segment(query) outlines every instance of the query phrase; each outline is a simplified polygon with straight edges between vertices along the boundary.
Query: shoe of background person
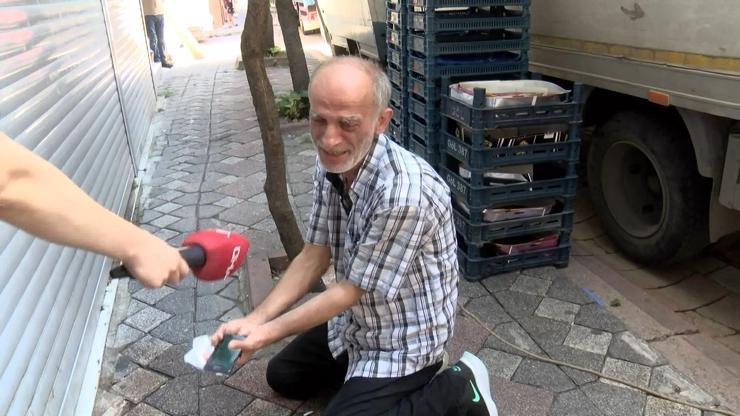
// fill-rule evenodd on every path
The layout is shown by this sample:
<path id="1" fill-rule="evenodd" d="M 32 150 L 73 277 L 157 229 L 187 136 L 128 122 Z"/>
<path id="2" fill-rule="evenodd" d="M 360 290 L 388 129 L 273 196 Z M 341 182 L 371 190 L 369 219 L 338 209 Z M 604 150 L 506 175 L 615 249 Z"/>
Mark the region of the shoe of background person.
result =
<path id="1" fill-rule="evenodd" d="M 165 68 L 171 68 L 173 67 L 173 63 L 170 61 L 162 61 L 161 64 L 162 67 Z"/>
<path id="2" fill-rule="evenodd" d="M 483 362 L 475 355 L 466 351 L 462 356 L 457 364 L 450 367 L 451 370 L 460 374 L 465 379 L 467 384 L 462 404 L 466 411 L 464 414 L 470 416 L 498 416 L 497 409 L 491 393 L 488 370 Z"/>

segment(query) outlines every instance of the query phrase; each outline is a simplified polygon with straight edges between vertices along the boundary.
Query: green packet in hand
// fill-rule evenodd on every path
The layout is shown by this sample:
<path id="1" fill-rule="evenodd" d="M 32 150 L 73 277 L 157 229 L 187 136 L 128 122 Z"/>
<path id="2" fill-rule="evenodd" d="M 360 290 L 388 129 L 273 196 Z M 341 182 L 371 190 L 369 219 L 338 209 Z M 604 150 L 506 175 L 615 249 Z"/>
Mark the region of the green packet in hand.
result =
<path id="1" fill-rule="evenodd" d="M 229 342 L 235 339 L 239 340 L 244 339 L 244 337 L 227 334 L 224 337 L 215 348 L 205 364 L 204 370 L 215 372 L 221 374 L 228 374 L 232 371 L 235 361 L 242 351 L 238 349 L 234 350 L 228 348 Z"/>

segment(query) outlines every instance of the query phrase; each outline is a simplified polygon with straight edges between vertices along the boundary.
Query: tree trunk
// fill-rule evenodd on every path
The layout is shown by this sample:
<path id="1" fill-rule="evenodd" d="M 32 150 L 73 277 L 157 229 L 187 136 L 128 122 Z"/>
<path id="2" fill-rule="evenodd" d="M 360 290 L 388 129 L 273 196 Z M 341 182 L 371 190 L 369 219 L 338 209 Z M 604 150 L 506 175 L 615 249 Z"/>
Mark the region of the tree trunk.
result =
<path id="1" fill-rule="evenodd" d="M 293 88 L 294 91 L 303 91 L 308 89 L 309 75 L 306 60 L 299 33 L 298 22 L 298 16 L 291 0 L 276 0 L 276 6 L 278 19 L 286 48 Z"/>
<path id="2" fill-rule="evenodd" d="M 268 24 L 269 6 L 268 0 L 250 0 L 246 20 L 241 37 L 241 48 L 242 58 L 260 129 L 265 154 L 266 174 L 264 189 L 267 196 L 269 209 L 276 225 L 281 242 L 288 256 L 292 260 L 303 248 L 303 239 L 290 204 L 287 189 L 286 169 L 284 148 L 280 131 L 273 90 L 267 76 L 264 61 L 264 51 L 260 49 L 264 43 L 265 30 L 253 30 Z"/>
<path id="3" fill-rule="evenodd" d="M 270 10 L 270 5 L 268 2 L 267 9 L 267 22 L 262 26 L 264 30 L 263 40 L 260 44 L 262 45 L 262 54 L 264 55 L 269 50 L 275 46 L 274 36 L 274 32 L 273 19 L 272 14 Z M 250 4 L 253 2 L 260 2 L 264 0 L 249 0 Z M 245 28 L 246 31 L 246 25 Z"/>

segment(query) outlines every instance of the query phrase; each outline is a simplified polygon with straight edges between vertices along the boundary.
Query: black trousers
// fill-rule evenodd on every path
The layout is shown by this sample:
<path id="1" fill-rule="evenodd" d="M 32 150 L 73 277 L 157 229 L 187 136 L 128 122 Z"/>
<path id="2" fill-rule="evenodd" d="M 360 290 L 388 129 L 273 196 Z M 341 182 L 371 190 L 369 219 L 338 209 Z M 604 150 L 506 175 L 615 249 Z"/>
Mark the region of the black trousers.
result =
<path id="1" fill-rule="evenodd" d="M 351 415 L 355 416 L 376 415 L 422 415 L 426 416 L 441 415 L 450 416 L 460 414 L 460 402 L 465 390 L 465 380 L 455 376 L 449 371 L 445 371 L 434 377 L 441 363 L 430 366 L 408 376 L 397 378 L 371 378 L 353 377 L 343 383 L 348 366 L 348 360 L 346 352 L 336 360 L 332 355 L 328 347 L 326 324 L 322 324 L 298 336 L 287 346 L 269 361 L 267 369 L 267 381 L 273 390 L 286 397 L 298 400 L 306 400 L 330 389 L 337 392 L 322 415 L 333 416 Z"/>

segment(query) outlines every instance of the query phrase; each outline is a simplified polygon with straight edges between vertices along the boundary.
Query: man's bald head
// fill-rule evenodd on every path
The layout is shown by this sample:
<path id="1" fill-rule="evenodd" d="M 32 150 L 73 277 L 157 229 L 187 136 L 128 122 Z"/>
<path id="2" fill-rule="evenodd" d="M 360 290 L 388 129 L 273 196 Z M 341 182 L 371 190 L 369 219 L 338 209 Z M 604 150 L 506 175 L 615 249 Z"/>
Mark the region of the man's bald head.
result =
<path id="1" fill-rule="evenodd" d="M 373 95 L 373 103 L 377 114 L 388 106 L 391 93 L 391 85 L 387 76 L 380 67 L 371 61 L 362 58 L 351 56 L 343 56 L 329 59 L 321 63 L 314 71 L 309 84 L 309 93 L 314 86 L 315 80 L 320 79 L 322 73 L 330 69 L 347 70 L 356 70 L 360 73 L 364 74 L 370 82 Z M 337 68 L 342 66 L 347 66 L 344 68 Z"/>

